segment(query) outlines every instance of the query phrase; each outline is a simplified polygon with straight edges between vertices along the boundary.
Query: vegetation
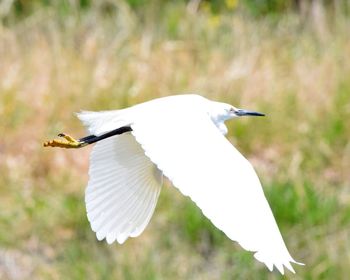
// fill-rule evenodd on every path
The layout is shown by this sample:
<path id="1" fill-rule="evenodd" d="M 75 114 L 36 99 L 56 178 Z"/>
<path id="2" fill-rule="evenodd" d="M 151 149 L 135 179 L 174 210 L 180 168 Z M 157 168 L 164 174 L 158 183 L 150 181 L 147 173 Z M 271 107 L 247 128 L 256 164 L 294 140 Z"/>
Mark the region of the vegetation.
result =
<path id="1" fill-rule="evenodd" d="M 136 239 L 129 240 L 122 246 L 97 241 L 86 219 L 84 201 L 84 190 L 87 180 L 89 147 L 74 151 L 42 148 L 41 143 L 63 131 L 80 137 L 86 133 L 73 113 L 81 109 L 98 110 L 120 108 L 161 96 L 186 92 L 199 92 L 210 98 L 267 113 L 265 119 L 244 119 L 229 122 L 229 139 L 252 161 L 263 183 L 265 192 L 291 254 L 307 266 L 295 266 L 297 273 L 294 279 L 346 279 L 350 273 L 350 195 L 349 186 L 350 154 L 350 62 L 345 55 L 350 53 L 349 20 L 345 11 L 320 4 L 312 8 L 306 18 L 291 6 L 273 16 L 257 16 L 244 6 L 213 10 L 210 5 L 215 2 L 195 1 L 167 1 L 163 3 L 138 1 L 5 1 L 0 2 L 0 120 L 0 279 L 7 279 L 225 279 L 282 279 L 278 273 L 271 273 L 213 226 L 192 203 L 167 182 L 163 189 L 154 216 L 144 233 Z M 34 5 L 24 11 L 22 5 L 28 2 Z M 65 10 L 57 3 L 64 3 L 70 8 Z M 337 1 L 346 8 L 350 3 Z"/>

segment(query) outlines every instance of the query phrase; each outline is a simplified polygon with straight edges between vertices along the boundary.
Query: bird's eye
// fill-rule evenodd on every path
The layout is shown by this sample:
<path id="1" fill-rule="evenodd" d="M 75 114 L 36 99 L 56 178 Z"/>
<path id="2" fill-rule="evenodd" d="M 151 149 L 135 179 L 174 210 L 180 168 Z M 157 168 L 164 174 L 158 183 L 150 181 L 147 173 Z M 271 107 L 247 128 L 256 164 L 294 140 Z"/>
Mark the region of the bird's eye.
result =
<path id="1" fill-rule="evenodd" d="M 232 113 L 233 112 L 235 112 L 235 110 L 232 106 L 229 111 Z"/>

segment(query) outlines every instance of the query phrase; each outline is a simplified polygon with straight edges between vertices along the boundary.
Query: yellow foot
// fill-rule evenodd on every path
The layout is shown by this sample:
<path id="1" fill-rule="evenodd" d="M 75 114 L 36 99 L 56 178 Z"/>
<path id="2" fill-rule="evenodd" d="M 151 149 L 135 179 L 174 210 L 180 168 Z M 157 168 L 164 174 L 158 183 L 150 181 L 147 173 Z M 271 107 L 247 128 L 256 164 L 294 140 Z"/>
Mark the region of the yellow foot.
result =
<path id="1" fill-rule="evenodd" d="M 66 140 L 60 139 L 52 139 L 54 140 L 44 142 L 43 145 L 45 147 L 51 147 L 70 148 L 79 148 L 83 147 L 87 145 L 87 143 L 81 142 L 68 135 L 61 133 L 57 135 L 63 138 Z"/>

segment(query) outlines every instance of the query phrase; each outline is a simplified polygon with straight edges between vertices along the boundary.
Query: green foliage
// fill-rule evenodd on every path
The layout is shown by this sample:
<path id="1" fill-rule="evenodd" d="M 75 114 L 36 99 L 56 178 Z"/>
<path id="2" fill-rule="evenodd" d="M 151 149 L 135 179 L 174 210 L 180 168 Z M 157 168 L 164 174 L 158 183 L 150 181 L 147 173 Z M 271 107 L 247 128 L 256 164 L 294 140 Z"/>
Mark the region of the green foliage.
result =
<path id="1" fill-rule="evenodd" d="M 0 128 L 0 132 L 5 133 L 7 130 L 16 128 L 20 126 L 24 123 L 31 114 L 30 108 L 23 102 L 18 102 L 15 92 L 11 91 L 2 91 L 2 98 L 3 102 L 0 106 L 0 117 L 2 120 L 2 125 Z"/>
<path id="2" fill-rule="evenodd" d="M 266 187 L 267 191 L 266 195 L 271 204 L 271 206 L 274 210 L 275 217 L 282 224 L 287 224 L 291 225 L 303 222 L 311 226 L 315 226 L 325 224 L 333 216 L 338 212 L 340 207 L 337 203 L 336 198 L 333 196 L 328 197 L 320 195 L 317 191 L 315 187 L 305 182 L 301 189 L 295 186 L 289 182 L 290 183 L 279 184 L 275 184 L 269 187 Z"/>
<path id="3" fill-rule="evenodd" d="M 257 0 L 242 0 L 243 5 L 247 8 L 247 10 L 255 16 L 265 16 L 271 14 L 281 14 L 292 9 L 295 1 L 293 0 L 267 0 L 263 1 Z"/>
<path id="4" fill-rule="evenodd" d="M 96 8 L 97 6 L 101 8 L 100 12 L 109 13 L 117 3 L 117 2 L 103 0 L 105 1 L 94 2 L 90 0 L 76 0 L 72 1 L 66 0 L 59 1 L 51 0 L 34 0 L 30 1 L 14 0 L 10 14 L 14 14 L 17 18 L 22 18 L 32 14 L 39 9 L 53 8 L 57 12 L 64 16 L 70 13 L 82 12 Z M 199 8 L 210 10 L 211 13 L 216 14 L 226 12 L 231 12 L 239 8 L 246 10 L 254 16 L 265 16 L 271 14 L 282 14 L 289 11 L 297 6 L 298 1 L 294 0 L 224 0 L 206 0 L 200 2 Z M 160 8 L 161 10 L 168 6 L 172 6 L 175 4 L 188 5 L 190 1 L 181 0 L 176 2 L 168 0 L 163 1 L 155 0 L 148 1 L 144 0 L 124 0 L 123 2 L 135 11 L 141 14 L 150 9 Z"/>
<path id="5" fill-rule="evenodd" d="M 326 120 L 325 138 L 330 145 L 338 146 L 339 145 L 345 145 L 349 138 L 345 136 L 350 134 L 350 127 L 344 120 L 350 118 L 350 112 L 348 108 L 348 104 L 350 103 L 350 83 L 347 79 L 346 81 L 341 81 L 337 89 L 333 102 L 330 109 L 332 113 Z"/>

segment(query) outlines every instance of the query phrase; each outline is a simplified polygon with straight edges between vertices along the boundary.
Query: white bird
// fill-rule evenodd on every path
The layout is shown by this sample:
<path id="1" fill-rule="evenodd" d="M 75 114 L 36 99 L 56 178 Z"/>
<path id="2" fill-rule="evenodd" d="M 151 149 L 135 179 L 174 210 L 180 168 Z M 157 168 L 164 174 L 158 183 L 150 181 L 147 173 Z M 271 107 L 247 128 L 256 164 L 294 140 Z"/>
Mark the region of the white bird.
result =
<path id="1" fill-rule="evenodd" d="M 221 230 L 232 240 L 236 241 L 246 250 L 255 252 L 254 257 L 267 266 L 270 271 L 275 267 L 284 275 L 284 266 L 294 273 L 291 263 L 302 264 L 297 262 L 292 258 L 285 245 L 256 173 L 251 165 L 224 136 L 228 132 L 224 121 L 241 116 L 263 116 L 263 114 L 235 108 L 232 105 L 211 101 L 199 95 L 189 94 L 172 96 L 156 99 L 121 110 L 94 112 L 86 111 L 76 114 L 92 135 L 77 140 L 65 134 L 59 134 L 67 140 L 57 139 L 44 143 L 44 146 L 55 146 L 69 148 L 76 148 L 97 142 L 92 151 L 89 172 L 90 177 L 85 195 L 85 199 L 88 219 L 99 241 L 105 239 L 109 244 L 115 241 L 122 243 L 129 237 L 137 237 L 142 233 L 149 222 L 154 211 L 162 185 L 163 176 L 167 177 L 183 194 L 190 197 L 217 228 Z"/>

